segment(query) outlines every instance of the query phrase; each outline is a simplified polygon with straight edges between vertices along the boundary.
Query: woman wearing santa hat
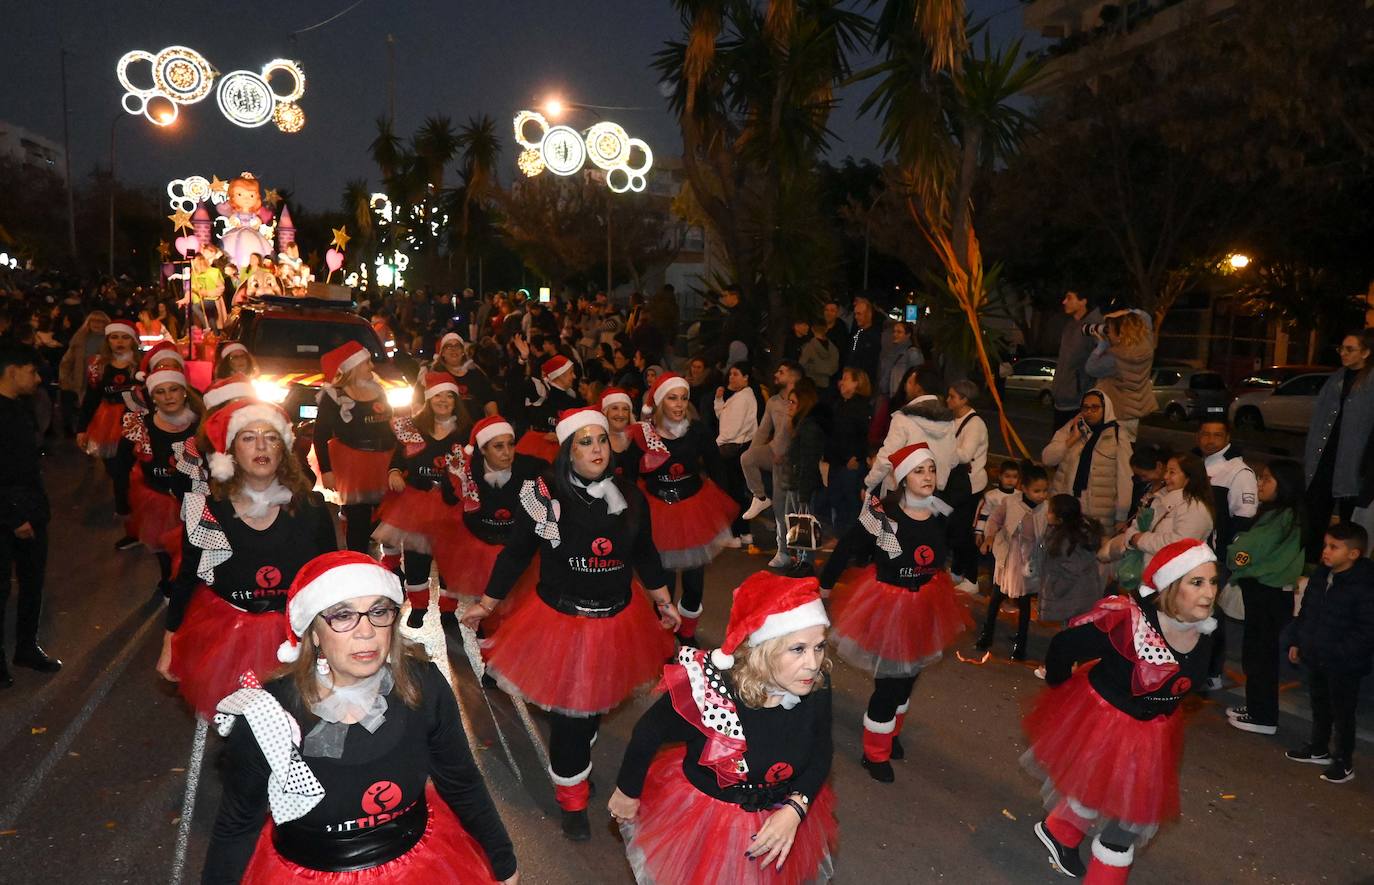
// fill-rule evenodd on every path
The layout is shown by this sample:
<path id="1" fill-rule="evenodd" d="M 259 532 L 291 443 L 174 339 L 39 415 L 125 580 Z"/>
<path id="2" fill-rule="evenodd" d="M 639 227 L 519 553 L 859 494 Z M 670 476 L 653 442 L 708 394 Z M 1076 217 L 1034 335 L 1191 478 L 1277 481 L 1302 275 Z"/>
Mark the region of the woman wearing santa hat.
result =
<path id="1" fill-rule="evenodd" d="M 211 716 L 217 701 L 234 689 L 237 677 L 246 669 L 265 674 L 275 667 L 275 647 L 285 629 L 283 613 L 286 592 L 300 567 L 317 555 L 337 549 L 333 520 L 290 452 L 293 438 L 290 421 L 280 406 L 253 400 L 240 400 L 226 405 L 204 421 L 197 444 L 205 454 L 210 478 L 208 486 L 194 483 L 183 499 L 182 561 L 169 602 L 166 633 L 157 669 L 167 679 L 178 683 L 182 694 L 200 715 Z"/>
<path id="2" fill-rule="evenodd" d="M 389 492 L 377 511 L 378 525 L 372 536 L 384 546 L 403 550 L 406 592 L 412 603 L 410 626 L 419 628 L 428 605 L 430 572 L 435 551 L 449 524 L 457 521 L 458 514 L 445 494 L 450 461 L 461 454 L 468 428 L 461 425 L 467 414 L 460 416 L 457 388 L 448 372 L 428 372 L 425 377 L 425 406 L 413 417 L 394 417 L 392 427 L 398 443 L 388 478 Z M 440 572 L 449 581 L 454 576 Z"/>
<path id="3" fill-rule="evenodd" d="M 481 417 L 495 415 L 498 411 L 496 390 L 485 372 L 469 357 L 467 344 L 457 332 L 447 332 L 440 339 L 430 370 L 449 373 L 458 388 L 460 400 L 470 416 L 475 420 Z"/>
<path id="4" fill-rule="evenodd" d="M 735 590 L 723 647 L 710 653 L 685 646 L 663 673 L 667 692 L 640 718 L 631 737 L 608 809 L 625 834 L 626 850 L 638 883 L 812 883 L 831 879 L 837 832 L 833 794 L 827 783 L 832 763 L 831 694 L 827 684 L 826 628 L 829 621 L 814 578 L 796 579 L 759 571 Z"/>
<path id="5" fill-rule="evenodd" d="M 482 596 L 496 560 L 516 526 L 516 514 L 521 505 L 518 497 L 525 482 L 539 478 L 549 466 L 535 457 L 517 454 L 513 426 L 498 414 L 479 421 L 472 429 L 468 447 L 449 462 L 449 491 L 461 505 L 462 519 L 447 521 L 435 551 L 440 573 L 447 581 L 440 589 L 441 616 L 455 612 L 459 597 L 474 601 Z M 408 595 L 412 608 L 410 626 L 418 626 L 428 606 L 428 596 Z M 533 586 L 536 568 L 527 568 L 511 592 L 518 597 L 524 589 Z"/>
<path id="6" fill-rule="evenodd" d="M 256 377 L 259 373 L 259 369 L 255 360 L 248 348 L 240 342 L 234 341 L 225 341 L 219 348 L 218 355 L 213 374 L 214 379 L 222 379 L 238 375 L 250 380 Z"/>
<path id="7" fill-rule="evenodd" d="M 827 594 L 854 553 L 870 554 L 873 564 L 848 573 L 831 600 L 837 651 L 849 663 L 874 674 L 874 686 L 863 721 L 863 766 L 875 780 L 889 784 L 896 778 L 889 759 L 905 757 L 899 738 L 916 680 L 972 622 L 966 610 L 956 601 L 953 581 L 944 566 L 947 556 L 947 520 L 952 508 L 936 495 L 937 465 L 931 450 L 924 442 L 898 450 L 890 457 L 896 489 L 881 501 L 870 495 L 855 526 L 842 538 L 820 576 L 820 585 Z"/>
<path id="8" fill-rule="evenodd" d="M 631 482 L 638 480 L 640 450 L 631 438 L 628 431 L 633 421 L 633 401 L 628 391 L 617 387 L 608 387 L 602 393 L 599 400 L 599 407 L 608 420 L 610 445 L 612 449 L 615 474 Z"/>
<path id="9" fill-rule="evenodd" d="M 191 487 L 191 476 L 177 469 L 186 441 L 194 436 L 203 408 L 180 369 L 161 368 L 146 376 L 144 384 L 153 405 L 152 413 L 126 412 L 123 419 L 123 436 L 117 460 L 130 470 L 129 497 L 131 512 L 125 524 L 126 537 L 154 552 L 160 568 L 159 590 L 165 597 L 171 593 L 170 580 L 179 564 L 182 538 L 181 498 Z"/>
<path id="10" fill-rule="evenodd" d="M 367 553 L 374 527 L 373 510 L 389 488 L 388 479 L 396 439 L 391 426 L 392 410 L 373 371 L 370 352 L 358 342 L 350 341 L 324 355 L 321 360 L 322 373 L 328 382 L 320 390 L 313 444 L 323 486 L 337 494 L 346 524 L 346 544 L 349 550 Z"/>
<path id="11" fill-rule="evenodd" d="M 77 421 L 77 447 L 101 459 L 112 482 L 116 516 L 125 517 L 129 514 L 128 489 L 129 472 L 114 461 L 122 436 L 123 416 L 128 409 L 126 394 L 138 385 L 135 377 L 139 356 L 137 332 L 132 322 L 122 318 L 113 320 L 106 325 L 101 352 L 90 358 L 86 368 L 86 391 L 81 403 Z"/>
<path id="12" fill-rule="evenodd" d="M 689 399 L 690 387 L 686 379 L 675 373 L 663 373 L 645 395 L 645 406 L 652 409 L 650 419 L 633 424 L 628 432 L 640 450 L 639 471 L 652 513 L 654 540 L 666 569 L 680 573 L 682 588 L 678 609 L 682 622 L 678 637 L 692 643 L 702 610 L 705 568 L 732 537 L 731 528 L 740 506 L 708 476 L 720 476 L 723 466 L 713 433 L 694 415 Z"/>
<path id="13" fill-rule="evenodd" d="M 545 361 L 541 367 L 543 379 L 533 378 L 529 380 L 531 390 L 525 401 L 530 428 L 520 437 L 516 452 L 533 456 L 551 464 L 558 454 L 559 446 L 555 431 L 561 412 L 584 405 L 575 391 L 576 375 L 573 362 L 567 356 L 557 355 Z"/>
<path id="14" fill-rule="evenodd" d="M 227 740 L 228 773 L 201 880 L 206 883 L 400 883 L 516 883 L 519 879 L 513 847 L 468 746 L 453 690 L 423 651 L 400 636 L 398 618 L 401 590 L 395 575 L 364 555 L 348 551 L 321 555 L 301 567 L 290 587 L 278 656 L 290 666 L 281 677 L 263 686 L 253 674 L 243 676 L 240 688 L 219 701 L 215 723 Z"/>
<path id="15" fill-rule="evenodd" d="M 1179 816 L 1178 773 L 1181 761 L 1183 720 L 1180 703 L 1194 685 L 1206 678 L 1215 620 L 1211 610 L 1219 588 L 1215 553 L 1202 542 L 1188 538 L 1163 547 L 1145 568 L 1137 597 L 1106 597 L 1052 640 L 1041 672 L 1047 684 L 1024 723 L 1030 746 L 1021 761 L 1043 779 L 1050 815 L 1035 825 L 1035 833 L 1047 849 L 1052 866 L 1069 876 L 1082 876 L 1086 871 L 1078 850 L 1088 834 L 1094 834 L 1085 881 L 1102 885 L 1127 882 L 1137 845 L 1142 845 L 1162 824 Z"/>
<path id="16" fill-rule="evenodd" d="M 560 446 L 550 482 L 529 479 L 520 486 L 516 526 L 496 562 L 483 598 L 468 608 L 462 622 L 474 630 L 515 585 L 536 553 L 540 556 L 537 592 L 520 597 L 493 636 L 483 642 L 487 670 L 505 691 L 549 711 L 551 772 L 565 836 L 578 842 L 591 837 L 587 813 L 592 747 L 602 715 L 654 681 L 675 648 L 670 631 L 678 626 L 650 525 L 650 513 L 641 491 L 614 476 L 606 417 L 594 407 L 566 411 L 555 427 Z M 632 569 L 644 584 L 632 580 Z"/>

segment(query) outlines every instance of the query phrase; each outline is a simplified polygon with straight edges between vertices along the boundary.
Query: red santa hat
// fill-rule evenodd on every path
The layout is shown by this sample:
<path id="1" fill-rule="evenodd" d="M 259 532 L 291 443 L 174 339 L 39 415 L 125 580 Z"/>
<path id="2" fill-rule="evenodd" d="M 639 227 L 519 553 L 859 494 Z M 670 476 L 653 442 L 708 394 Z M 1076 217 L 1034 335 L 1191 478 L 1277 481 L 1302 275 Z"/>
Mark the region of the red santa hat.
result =
<path id="1" fill-rule="evenodd" d="M 1142 574 L 1139 592 L 1142 597 L 1148 597 L 1166 588 L 1203 564 L 1217 561 L 1217 557 L 1210 547 L 1197 539 L 1184 539 L 1167 545 L 1158 551 L 1151 559 Z"/>
<path id="2" fill-rule="evenodd" d="M 255 392 L 252 384 L 244 375 L 236 373 L 214 382 L 204 393 L 203 400 L 207 409 L 212 409 L 234 400 L 255 397 Z"/>
<path id="3" fill-rule="evenodd" d="M 543 363 L 541 367 L 542 374 L 548 381 L 561 376 L 573 368 L 573 364 L 571 360 L 564 356 L 560 355 L 555 355 Z"/>
<path id="4" fill-rule="evenodd" d="M 172 342 L 162 341 L 148 349 L 142 358 L 137 376 L 140 379 L 146 378 L 159 363 L 170 361 L 177 363 L 184 371 L 185 359 Z"/>
<path id="5" fill-rule="evenodd" d="M 934 456 L 928 445 L 923 442 L 904 447 L 892 454 L 889 459 L 893 469 L 894 482 L 900 486 L 907 474 L 926 461 L 934 461 Z"/>
<path id="6" fill-rule="evenodd" d="M 585 427 L 593 425 L 601 427 L 609 432 L 609 426 L 606 416 L 597 407 L 587 406 L 560 411 L 555 430 L 556 439 L 560 445 L 577 431 Z"/>
<path id="7" fill-rule="evenodd" d="M 184 388 L 190 389 L 185 374 L 179 370 L 169 369 L 162 369 L 154 372 L 146 377 L 145 383 L 146 389 L 150 393 L 158 386 L 169 382 L 178 384 Z"/>
<path id="8" fill-rule="evenodd" d="M 232 443 L 238 432 L 251 423 L 265 421 L 282 436 L 284 447 L 289 450 L 295 441 L 288 415 L 277 405 L 256 400 L 245 399 L 234 401 L 206 419 L 205 430 L 212 449 L 207 456 L 207 463 L 212 477 L 223 482 L 232 478 L 234 474 L 234 462 L 229 452 Z M 288 450 L 283 457 L 291 457 Z"/>
<path id="9" fill-rule="evenodd" d="M 507 420 L 498 415 L 484 418 L 475 424 L 471 432 L 469 444 L 471 449 L 479 450 L 494 438 L 503 435 L 509 435 L 514 436 L 514 428 Z"/>
<path id="10" fill-rule="evenodd" d="M 321 369 L 327 383 L 332 383 L 338 380 L 339 376 L 360 364 L 366 359 L 370 357 L 370 353 L 363 345 L 356 341 L 348 341 L 325 354 L 321 359 Z"/>
<path id="11" fill-rule="evenodd" d="M 427 372 L 424 379 L 425 386 L 424 397 L 426 401 L 438 394 L 446 392 L 454 394 L 455 398 L 460 397 L 459 390 L 451 375 L 446 372 Z"/>
<path id="12" fill-rule="evenodd" d="M 436 352 L 442 352 L 444 348 L 450 344 L 456 344 L 462 347 L 466 347 L 466 342 L 457 332 L 448 332 L 442 336 L 439 342 L 438 347 Z"/>
<path id="13" fill-rule="evenodd" d="M 248 348 L 240 342 L 234 341 L 230 341 L 222 344 L 219 349 L 218 358 L 222 360 L 235 353 L 240 353 L 249 354 Z"/>
<path id="14" fill-rule="evenodd" d="M 646 396 L 646 407 L 651 401 L 653 406 L 658 406 L 672 389 L 681 389 L 690 391 L 690 385 L 684 377 L 676 373 L 670 372 L 664 372 L 649 389 Z"/>
<path id="15" fill-rule="evenodd" d="M 284 663 L 294 662 L 299 656 L 299 639 L 321 612 L 339 603 L 353 598 L 381 596 L 399 604 L 404 600 L 400 583 L 396 575 L 365 554 L 352 551 L 336 551 L 317 556 L 301 567 L 287 592 L 287 637 L 277 649 L 277 658 Z"/>
<path id="16" fill-rule="evenodd" d="M 133 321 L 123 317 L 117 317 L 108 322 L 104 330 L 104 334 L 107 338 L 115 334 L 126 334 L 138 343 L 139 337 L 135 325 Z"/>
<path id="17" fill-rule="evenodd" d="M 819 593 L 819 581 L 815 578 L 791 578 L 760 570 L 748 578 L 734 590 L 725 639 L 720 648 L 711 652 L 711 663 L 719 669 L 729 669 L 734 666 L 736 650 L 743 645 L 756 646 L 764 642 L 813 626 L 828 626 L 830 622 Z"/>
<path id="18" fill-rule="evenodd" d="M 599 407 L 604 413 L 609 405 L 620 403 L 625 405 L 633 410 L 633 402 L 628 392 L 618 387 L 609 387 L 604 390 L 599 401 Z"/>

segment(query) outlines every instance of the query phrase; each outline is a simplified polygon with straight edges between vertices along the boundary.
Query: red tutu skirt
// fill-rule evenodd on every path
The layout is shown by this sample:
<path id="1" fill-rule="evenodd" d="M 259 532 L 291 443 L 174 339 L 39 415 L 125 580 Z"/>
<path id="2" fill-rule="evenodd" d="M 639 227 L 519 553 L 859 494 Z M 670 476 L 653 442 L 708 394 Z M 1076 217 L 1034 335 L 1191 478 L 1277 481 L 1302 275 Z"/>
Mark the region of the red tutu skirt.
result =
<path id="1" fill-rule="evenodd" d="M 113 458 L 117 453 L 122 437 L 122 419 L 127 409 L 123 402 L 114 403 L 102 401 L 96 409 L 86 429 L 87 438 L 86 453 L 105 459 Z"/>
<path id="2" fill-rule="evenodd" d="M 739 504 L 709 479 L 703 479 L 702 487 L 697 493 L 677 503 L 668 503 L 651 494 L 641 481 L 641 487 L 648 501 L 652 524 L 653 539 L 660 553 L 663 566 L 669 569 L 685 569 L 703 566 L 711 562 L 730 538 L 732 522 L 740 513 Z"/>
<path id="3" fill-rule="evenodd" d="M 1044 777 L 1047 801 L 1069 798 L 1099 814 L 1101 820 L 1117 820 L 1130 829 L 1145 832 L 1179 815 L 1178 773 L 1182 754 L 1182 716 L 1177 713 L 1141 721 L 1115 708 L 1093 689 L 1088 680 L 1089 667 L 1082 667 L 1066 683 L 1041 690 L 1023 724 L 1031 745 L 1022 762 L 1039 776 Z"/>
<path id="4" fill-rule="evenodd" d="M 828 785 L 823 787 L 812 803 L 805 819 L 796 832 L 793 844 L 780 872 L 773 863 L 763 868 L 759 861 L 751 861 L 743 854 L 773 811 L 747 812 L 737 805 L 712 798 L 693 787 L 681 771 L 686 749 L 680 745 L 659 752 L 651 764 L 642 792 L 639 812 L 634 821 L 622 826 L 628 856 L 637 881 L 643 885 L 717 885 L 796 885 L 829 881 L 833 876 L 833 853 L 837 844 L 838 826 L 834 816 L 835 796 Z"/>
<path id="5" fill-rule="evenodd" d="M 444 502 L 440 490 L 421 491 L 409 485 L 400 493 L 388 492 L 375 514 L 380 523 L 373 533 L 373 538 L 386 545 L 424 554 L 431 554 L 450 522 L 461 524 L 461 510 Z"/>
<path id="6" fill-rule="evenodd" d="M 239 688 L 239 676 L 250 669 L 263 681 L 282 666 L 277 657 L 277 648 L 286 636 L 286 618 L 284 612 L 248 613 L 233 606 L 202 585 L 194 591 L 179 629 L 173 634 L 171 672 L 178 678 L 178 690 L 199 715 L 212 719 L 219 701 Z"/>
<path id="7" fill-rule="evenodd" d="M 335 437 L 329 440 L 328 447 L 332 470 L 335 478 L 335 493 L 342 504 L 378 503 L 388 491 L 388 476 L 392 454 L 390 450 L 379 452 L 361 451 L 348 446 Z"/>
<path id="8" fill-rule="evenodd" d="M 640 690 L 650 687 L 660 678 L 664 664 L 676 651 L 675 637 L 661 626 L 646 592 L 636 580 L 632 588 L 630 605 L 613 617 L 587 618 L 564 614 L 547 605 L 536 593 L 521 594 L 492 637 L 483 640 L 483 656 L 489 672 L 506 693 L 520 696 L 537 707 L 571 716 L 588 716 L 608 712 Z"/>
<path id="9" fill-rule="evenodd" d="M 459 517 L 444 525 L 436 540 L 434 555 L 439 571 L 446 583 L 448 590 L 460 596 L 476 599 L 483 595 L 497 557 L 504 548 L 498 544 L 489 544 L 476 537 Z M 538 573 L 538 557 L 536 556 L 502 604 L 502 608 L 508 608 L 518 589 L 536 584 Z"/>
<path id="10" fill-rule="evenodd" d="M 853 665 L 883 677 L 911 676 L 939 660 L 943 652 L 972 622 L 967 610 L 958 603 L 954 586 L 948 573 L 940 570 L 917 592 L 878 581 L 874 565 L 848 571 L 830 599 L 832 624 L 831 633 L 840 656 Z"/>
<path id="11" fill-rule="evenodd" d="M 151 488 L 144 478 L 142 469 L 136 465 L 131 472 L 129 494 L 131 514 L 125 521 L 126 534 L 137 539 L 151 551 L 172 554 L 174 561 L 173 567 L 175 574 L 181 553 L 182 525 L 179 500 L 174 496 Z"/>
<path id="12" fill-rule="evenodd" d="M 254 853 L 241 881 L 245 885 L 288 885 L 301 882 L 326 883 L 330 885 L 361 885 L 367 883 L 420 883 L 466 885 L 470 883 L 493 883 L 497 881 L 485 853 L 475 838 L 464 829 L 456 816 L 431 783 L 426 786 L 428 820 L 424 834 L 412 849 L 398 858 L 369 869 L 345 872 L 325 872 L 302 867 L 283 858 L 272 844 L 273 823 L 270 819 L 261 831 Z"/>
<path id="13" fill-rule="evenodd" d="M 529 430 L 524 433 L 519 440 L 516 447 L 516 453 L 532 456 L 552 465 L 558 453 L 560 445 L 556 442 L 546 439 L 542 431 Z"/>

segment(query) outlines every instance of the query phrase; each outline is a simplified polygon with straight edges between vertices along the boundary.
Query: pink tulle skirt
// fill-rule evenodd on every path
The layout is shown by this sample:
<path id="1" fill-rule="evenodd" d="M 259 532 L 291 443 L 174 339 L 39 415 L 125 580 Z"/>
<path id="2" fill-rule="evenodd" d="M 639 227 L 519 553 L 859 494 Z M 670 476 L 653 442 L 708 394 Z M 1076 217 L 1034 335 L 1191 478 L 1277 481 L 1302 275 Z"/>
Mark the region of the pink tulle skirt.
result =
<path id="1" fill-rule="evenodd" d="M 544 709 L 572 716 L 588 716 L 608 712 L 639 691 L 651 687 L 661 675 L 663 666 L 677 649 L 673 635 L 662 627 L 645 590 L 635 581 L 629 605 L 615 616 L 602 618 L 579 617 L 556 611 L 532 591 L 516 598 L 493 636 L 482 641 L 483 655 L 489 672 L 507 693 L 517 695 Z"/>
<path id="2" fill-rule="evenodd" d="M 177 678 L 180 693 L 199 715 L 212 719 L 218 702 L 239 688 L 239 675 L 251 670 L 263 681 L 282 666 L 276 655 L 278 646 L 286 637 L 286 618 L 283 612 L 276 611 L 259 614 L 248 613 L 229 604 L 207 587 L 201 586 L 194 591 L 179 629 L 173 634 L 171 671 Z"/>
<path id="3" fill-rule="evenodd" d="M 179 500 L 174 496 L 151 488 L 146 482 L 141 467 L 135 466 L 131 472 L 129 494 L 131 514 L 125 521 L 125 534 L 138 539 L 149 551 L 172 554 L 174 561 L 174 573 L 180 557 L 182 534 L 182 524 Z"/>
<path id="4" fill-rule="evenodd" d="M 444 502 L 441 491 L 437 488 L 427 491 L 422 491 L 407 485 L 401 493 L 388 492 L 376 512 L 379 523 L 371 537 L 386 545 L 425 554 L 433 553 L 448 524 L 454 522 L 461 524 L 461 509 Z"/>
<path id="5" fill-rule="evenodd" d="M 127 409 L 123 402 L 114 403 L 102 401 L 96 409 L 86 429 L 87 438 L 86 453 L 105 459 L 113 458 L 117 453 L 122 437 L 122 420 Z"/>
<path id="6" fill-rule="evenodd" d="M 285 885 L 302 882 L 323 883 L 330 885 L 363 885 L 367 883 L 424 883 L 428 885 L 467 885 L 471 883 L 492 883 L 496 881 L 488 859 L 475 838 L 464 829 L 456 816 L 431 783 L 425 788 L 429 815 L 424 834 L 412 849 L 405 854 L 386 863 L 368 869 L 344 872 L 325 872 L 302 867 L 282 858 L 272 843 L 273 824 L 270 819 L 261 832 L 254 853 L 241 881 L 245 885 Z"/>
<path id="7" fill-rule="evenodd" d="M 342 504 L 354 504 L 375 503 L 380 502 L 388 490 L 388 476 L 392 454 L 390 450 L 379 452 L 371 452 L 354 449 L 334 437 L 329 440 L 328 447 L 332 470 L 335 477 L 335 492 Z"/>
<path id="8" fill-rule="evenodd" d="M 529 430 L 522 435 L 517 444 L 516 453 L 532 456 L 552 465 L 557 455 L 559 450 L 559 443 L 544 438 L 544 432 Z"/>
<path id="9" fill-rule="evenodd" d="M 704 566 L 714 559 L 731 535 L 731 525 L 740 512 L 740 506 L 713 481 L 703 478 L 702 487 L 697 493 L 677 503 L 668 503 L 652 495 L 641 481 L 641 487 L 648 501 L 652 524 L 652 534 L 665 568 L 682 569 Z"/>
<path id="10" fill-rule="evenodd" d="M 1080 668 L 1066 683 L 1041 690 L 1023 724 L 1031 746 L 1021 760 L 1032 772 L 1045 779 L 1046 800 L 1069 798 L 1098 813 L 1103 820 L 1117 820 L 1134 830 L 1148 830 L 1179 815 L 1178 775 L 1182 754 L 1182 718 L 1179 712 L 1142 721 L 1122 712 L 1101 697 L 1088 681 L 1090 666 Z"/>
<path id="11" fill-rule="evenodd" d="M 483 595 L 498 556 L 504 547 L 498 544 L 489 544 L 476 537 L 459 517 L 444 525 L 441 533 L 436 539 L 434 554 L 440 574 L 444 577 L 448 590 L 462 597 L 479 598 Z M 533 587 L 538 577 L 538 557 L 536 556 L 517 583 L 516 588 L 508 596 L 500 608 L 508 610 L 517 591 L 524 587 Z"/>
<path id="12" fill-rule="evenodd" d="M 830 599 L 832 625 L 831 632 L 838 654 L 851 664 L 883 677 L 910 676 L 939 660 L 944 650 L 965 630 L 972 626 L 972 619 L 956 598 L 956 592 L 948 572 L 938 572 L 917 592 L 878 581 L 874 566 L 848 571 Z"/>
<path id="13" fill-rule="evenodd" d="M 747 812 L 739 806 L 712 798 L 694 788 L 681 771 L 686 748 L 680 745 L 660 751 L 651 765 L 643 788 L 639 812 L 634 822 L 622 825 L 628 857 L 639 885 L 718 885 L 799 885 L 829 881 L 833 876 L 833 854 L 838 840 L 834 793 L 825 785 L 811 804 L 808 814 L 797 830 L 791 850 L 780 872 L 773 863 L 763 868 L 758 861 L 750 861 L 744 854 L 754 836 L 774 811 Z"/>

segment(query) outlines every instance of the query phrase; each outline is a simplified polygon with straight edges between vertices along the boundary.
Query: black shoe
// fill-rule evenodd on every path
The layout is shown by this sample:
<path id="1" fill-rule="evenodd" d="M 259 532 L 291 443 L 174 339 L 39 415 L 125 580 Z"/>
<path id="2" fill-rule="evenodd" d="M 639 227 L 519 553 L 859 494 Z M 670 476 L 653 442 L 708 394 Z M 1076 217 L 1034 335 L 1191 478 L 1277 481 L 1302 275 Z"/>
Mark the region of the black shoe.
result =
<path id="1" fill-rule="evenodd" d="M 975 648 L 981 651 L 985 651 L 991 648 L 993 640 L 993 631 L 985 629 L 981 634 L 975 644 Z"/>
<path id="2" fill-rule="evenodd" d="M 21 666 L 45 673 L 56 673 L 61 669 L 62 665 L 61 661 L 47 655 L 39 645 L 35 644 L 28 647 L 17 650 L 14 656 L 13 663 L 17 666 Z"/>
<path id="3" fill-rule="evenodd" d="M 1347 762 L 1335 761 L 1320 775 L 1321 779 L 1330 783 L 1340 784 L 1348 782 L 1354 779 L 1354 774 L 1352 765 Z"/>
<path id="4" fill-rule="evenodd" d="M 1296 749 L 1290 750 L 1285 753 L 1286 758 L 1292 761 L 1310 764 L 1328 766 L 1332 763 L 1332 759 L 1327 751 L 1308 744 Z"/>
<path id="5" fill-rule="evenodd" d="M 684 647 L 699 648 L 699 643 L 695 636 L 685 637 L 680 634 L 676 634 L 676 637 L 680 645 Z"/>
<path id="6" fill-rule="evenodd" d="M 134 548 L 140 545 L 140 540 L 131 536 L 125 536 L 114 542 L 114 549 L 118 551 L 126 551 Z"/>
<path id="7" fill-rule="evenodd" d="M 792 578 L 806 578 L 815 576 L 814 566 L 809 561 L 800 561 L 785 572 L 786 576 Z"/>
<path id="8" fill-rule="evenodd" d="M 440 613 L 440 618 L 441 628 L 447 630 L 457 630 L 459 626 L 459 621 L 455 612 L 449 612 L 445 611 Z"/>
<path id="9" fill-rule="evenodd" d="M 585 809 L 580 811 L 563 811 L 561 827 L 564 837 L 572 841 L 579 842 L 590 841 L 591 835 L 588 815 Z"/>
<path id="10" fill-rule="evenodd" d="M 1027 657 L 1026 642 L 1018 641 L 1013 644 L 1010 654 L 1011 661 L 1025 661 Z"/>
<path id="11" fill-rule="evenodd" d="M 905 756 L 904 748 L 898 735 L 894 735 L 890 754 L 890 758 L 894 760 L 903 760 Z"/>
<path id="12" fill-rule="evenodd" d="M 418 629 L 422 627 L 423 621 L 427 613 L 428 609 L 422 609 L 412 608 L 412 609 L 406 620 L 406 626 L 411 629 Z"/>
<path id="13" fill-rule="evenodd" d="M 1049 853 L 1049 859 L 1052 866 L 1056 871 L 1070 877 L 1078 878 L 1085 875 L 1086 869 L 1076 848 L 1069 848 L 1056 840 L 1042 820 L 1034 825 L 1034 832 Z"/>
<path id="14" fill-rule="evenodd" d="M 872 779 L 882 783 L 893 783 L 895 780 L 895 773 L 890 762 L 886 761 L 882 762 L 872 762 L 865 757 L 861 757 L 861 763 Z"/>

